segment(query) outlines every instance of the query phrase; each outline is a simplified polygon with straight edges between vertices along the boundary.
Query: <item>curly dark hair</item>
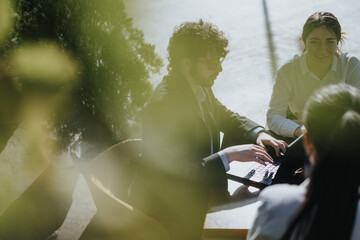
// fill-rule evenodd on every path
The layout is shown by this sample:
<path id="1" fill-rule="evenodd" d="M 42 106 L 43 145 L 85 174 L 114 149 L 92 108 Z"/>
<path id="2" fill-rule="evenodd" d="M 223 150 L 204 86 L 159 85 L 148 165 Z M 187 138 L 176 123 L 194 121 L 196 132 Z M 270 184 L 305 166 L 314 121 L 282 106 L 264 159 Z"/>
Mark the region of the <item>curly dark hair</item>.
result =
<path id="1" fill-rule="evenodd" d="M 168 71 L 171 72 L 182 58 L 186 57 L 192 60 L 197 58 L 206 56 L 207 52 L 213 52 L 219 57 L 225 57 L 228 52 L 228 40 L 225 36 L 223 32 L 218 29 L 218 27 L 208 22 L 204 22 L 201 18 L 198 22 L 185 22 L 175 28 L 174 32 L 169 41 L 168 50 L 168 57 L 169 63 L 167 67 Z"/>

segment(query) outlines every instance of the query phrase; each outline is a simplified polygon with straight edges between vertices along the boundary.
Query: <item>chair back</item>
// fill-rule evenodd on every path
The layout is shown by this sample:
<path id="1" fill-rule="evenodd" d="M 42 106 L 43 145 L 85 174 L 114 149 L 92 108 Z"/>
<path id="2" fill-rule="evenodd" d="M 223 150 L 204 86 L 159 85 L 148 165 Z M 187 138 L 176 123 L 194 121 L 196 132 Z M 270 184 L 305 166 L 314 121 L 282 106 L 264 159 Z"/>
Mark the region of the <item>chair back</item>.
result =
<path id="1" fill-rule="evenodd" d="M 165 229 L 161 224 L 144 213 L 136 209 L 131 205 L 127 194 L 128 188 L 132 180 L 136 167 L 136 159 L 140 153 L 141 145 L 141 140 L 127 140 L 111 147 L 95 158 L 93 163 L 88 172 L 87 177 L 88 184 L 103 225 L 110 236 L 116 239 L 127 239 L 165 240 L 169 239 L 168 235 Z"/>
<path id="2" fill-rule="evenodd" d="M 100 181 L 103 186 L 111 191 L 114 196 L 118 197 L 126 202 L 129 202 L 128 196 L 127 192 L 133 178 L 136 168 L 136 160 L 141 152 L 141 139 L 130 139 L 119 143 L 112 146 L 100 154 L 94 159 L 92 164 L 88 171 L 89 174 L 95 177 Z"/>

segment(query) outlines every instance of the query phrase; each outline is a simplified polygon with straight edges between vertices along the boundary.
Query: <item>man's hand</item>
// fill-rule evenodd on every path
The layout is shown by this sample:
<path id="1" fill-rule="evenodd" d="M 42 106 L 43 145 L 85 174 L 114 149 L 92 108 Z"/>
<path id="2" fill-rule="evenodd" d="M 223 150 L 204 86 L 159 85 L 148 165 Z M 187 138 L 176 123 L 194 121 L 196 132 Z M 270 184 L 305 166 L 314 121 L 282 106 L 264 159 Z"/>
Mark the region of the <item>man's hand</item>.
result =
<path id="1" fill-rule="evenodd" d="M 265 148 L 254 144 L 247 144 L 245 145 L 238 145 L 229 147 L 223 150 L 223 152 L 226 156 L 229 162 L 229 163 L 233 161 L 239 161 L 243 162 L 254 161 L 258 162 L 266 166 L 265 162 L 273 163 L 273 161 L 271 157 L 267 152 Z"/>
<path id="2" fill-rule="evenodd" d="M 256 140 L 256 143 L 261 146 L 263 147 L 268 146 L 270 146 L 274 148 L 277 157 L 278 156 L 280 155 L 280 148 L 284 154 L 286 151 L 287 144 L 285 141 L 276 139 L 267 133 L 261 132 L 258 136 Z"/>

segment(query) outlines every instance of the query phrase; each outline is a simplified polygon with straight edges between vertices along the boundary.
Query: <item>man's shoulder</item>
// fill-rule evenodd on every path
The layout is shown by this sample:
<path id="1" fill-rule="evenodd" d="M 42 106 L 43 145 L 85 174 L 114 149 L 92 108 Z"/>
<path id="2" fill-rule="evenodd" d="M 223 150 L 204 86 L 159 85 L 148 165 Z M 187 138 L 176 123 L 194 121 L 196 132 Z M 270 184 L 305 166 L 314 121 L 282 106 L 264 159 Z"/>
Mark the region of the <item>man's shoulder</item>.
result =
<path id="1" fill-rule="evenodd" d="M 151 96 L 149 100 L 152 101 L 159 101 L 164 98 L 168 96 L 169 95 L 168 86 L 168 80 L 167 82 L 164 78 L 155 88 L 153 91 Z"/>
<path id="2" fill-rule="evenodd" d="M 181 79 L 175 79 L 168 76 L 165 76 L 161 82 L 157 86 L 154 90 L 151 96 L 146 105 L 145 110 L 145 114 L 149 114 L 172 115 L 177 115 L 184 111 L 188 108 L 191 103 L 188 96 L 190 94 L 186 92 L 182 86 L 181 81 L 179 84 L 178 80 L 183 80 Z"/>
<path id="3" fill-rule="evenodd" d="M 182 89 L 181 91 L 182 86 L 181 81 L 183 79 L 178 79 L 172 76 L 166 75 L 163 79 L 156 87 L 154 90 L 150 99 L 152 101 L 159 101 L 163 100 L 167 98 L 173 98 L 181 96 Z"/>
<path id="4" fill-rule="evenodd" d="M 164 87 L 159 84 L 155 90 L 153 92 L 151 96 L 147 102 L 145 106 L 145 110 L 144 112 L 145 116 L 149 114 L 159 114 L 159 112 L 167 112 L 169 108 L 170 110 L 172 104 L 170 103 L 169 98 L 170 95 L 165 91 Z"/>

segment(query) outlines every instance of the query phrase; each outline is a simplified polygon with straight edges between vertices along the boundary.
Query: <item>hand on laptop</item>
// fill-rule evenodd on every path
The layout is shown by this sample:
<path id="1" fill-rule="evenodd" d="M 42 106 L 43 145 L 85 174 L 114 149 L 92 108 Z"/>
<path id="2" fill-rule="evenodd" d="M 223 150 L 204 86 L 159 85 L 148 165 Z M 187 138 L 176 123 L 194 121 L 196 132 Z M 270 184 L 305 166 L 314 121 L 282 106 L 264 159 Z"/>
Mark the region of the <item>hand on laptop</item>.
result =
<path id="1" fill-rule="evenodd" d="M 248 144 L 244 145 L 238 145 L 229 147 L 223 150 L 223 152 L 226 156 L 230 164 L 233 161 L 239 161 L 243 162 L 252 161 L 258 162 L 266 166 L 266 162 L 273 163 L 273 160 L 264 147 L 253 144 Z"/>
<path id="2" fill-rule="evenodd" d="M 280 156 L 280 152 L 281 150 L 284 154 L 286 152 L 287 144 L 285 141 L 276 139 L 267 133 L 261 132 L 258 136 L 256 140 L 256 143 L 261 146 L 263 147 L 268 146 L 270 146 L 274 148 L 276 156 L 278 157 Z"/>
<path id="3" fill-rule="evenodd" d="M 272 180 L 274 176 L 274 172 L 270 172 L 269 174 L 269 170 L 268 172 L 267 170 L 263 178 L 260 182 L 261 183 L 268 185 L 270 185 L 272 182 Z"/>

